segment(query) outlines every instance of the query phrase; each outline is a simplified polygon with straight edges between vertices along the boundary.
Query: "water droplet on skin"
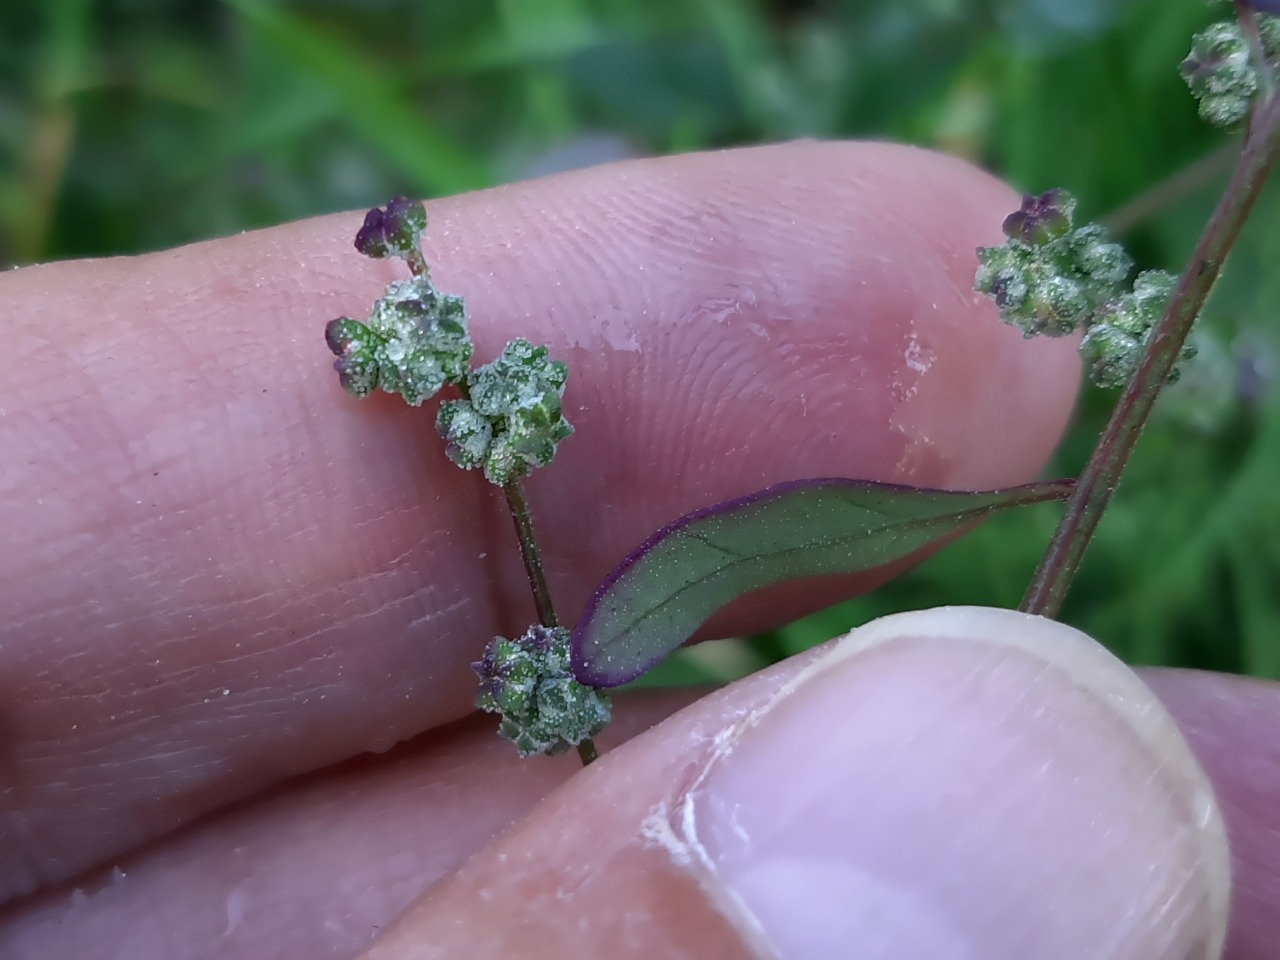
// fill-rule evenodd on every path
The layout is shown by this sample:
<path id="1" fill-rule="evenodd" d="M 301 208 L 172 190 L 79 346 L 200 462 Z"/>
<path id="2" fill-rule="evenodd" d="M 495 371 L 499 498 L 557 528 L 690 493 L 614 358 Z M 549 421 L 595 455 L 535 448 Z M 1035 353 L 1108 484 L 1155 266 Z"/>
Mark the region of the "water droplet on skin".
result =
<path id="1" fill-rule="evenodd" d="M 909 342 L 904 355 L 904 362 L 909 369 L 920 374 L 926 373 L 931 367 L 935 358 L 933 352 L 922 347 L 917 338 L 913 335 Z"/>
<path id="2" fill-rule="evenodd" d="M 613 351 L 626 352 L 640 352 L 640 342 L 635 330 L 627 320 L 604 319 L 596 328 L 603 336 L 607 347 Z"/>

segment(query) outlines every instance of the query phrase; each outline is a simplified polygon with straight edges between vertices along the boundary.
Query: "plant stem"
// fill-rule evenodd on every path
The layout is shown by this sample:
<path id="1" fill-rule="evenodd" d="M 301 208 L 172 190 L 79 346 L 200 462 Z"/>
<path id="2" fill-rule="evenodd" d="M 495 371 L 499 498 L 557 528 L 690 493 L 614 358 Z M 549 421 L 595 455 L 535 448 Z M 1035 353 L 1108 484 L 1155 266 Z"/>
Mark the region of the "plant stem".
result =
<path id="1" fill-rule="evenodd" d="M 534 598 L 537 615 L 542 625 L 555 628 L 558 624 L 544 570 L 541 554 L 536 540 L 532 517 L 519 480 L 509 481 L 502 489 L 514 522 L 524 564 Z"/>
<path id="2" fill-rule="evenodd" d="M 553 628 L 558 624 L 545 574 L 540 550 L 536 539 L 532 517 L 519 479 L 510 482 L 502 488 L 514 522 L 526 571 L 534 598 L 537 615 L 541 624 Z M 587 737 L 577 744 L 577 751 L 584 767 L 598 758 L 598 752 L 593 740 Z"/>
<path id="3" fill-rule="evenodd" d="M 415 249 L 408 252 L 405 258 L 412 275 L 417 276 L 429 276 L 429 267 L 425 258 L 421 251 Z"/>
<path id="4" fill-rule="evenodd" d="M 502 487 L 510 513 L 513 519 L 522 557 L 534 599 L 539 622 L 544 626 L 555 627 L 558 623 L 545 575 L 542 559 L 535 532 L 532 516 L 519 479 L 514 479 Z M 458 385 L 462 397 L 467 400 L 472 399 L 467 382 Z"/>
<path id="5" fill-rule="evenodd" d="M 592 738 L 587 738 L 578 743 L 577 750 L 579 756 L 584 767 L 595 761 L 599 755 Z"/>
<path id="6" fill-rule="evenodd" d="M 1262 39 L 1259 25 L 1253 9 L 1243 0 L 1235 0 L 1234 5 L 1244 36 L 1249 47 L 1253 65 L 1258 74 L 1261 87 L 1260 103 L 1264 104 L 1272 99 L 1275 92 L 1275 81 Z"/>
<path id="7" fill-rule="evenodd" d="M 1159 392 L 1165 384 L 1237 238 L 1280 154 L 1280 96 L 1273 95 L 1260 107 L 1230 181 L 1198 243 L 1135 374 L 1122 395 L 1064 511 L 1064 515 L 1021 603 L 1020 610 L 1048 617 L 1056 616 L 1104 511 L 1116 489 Z"/>

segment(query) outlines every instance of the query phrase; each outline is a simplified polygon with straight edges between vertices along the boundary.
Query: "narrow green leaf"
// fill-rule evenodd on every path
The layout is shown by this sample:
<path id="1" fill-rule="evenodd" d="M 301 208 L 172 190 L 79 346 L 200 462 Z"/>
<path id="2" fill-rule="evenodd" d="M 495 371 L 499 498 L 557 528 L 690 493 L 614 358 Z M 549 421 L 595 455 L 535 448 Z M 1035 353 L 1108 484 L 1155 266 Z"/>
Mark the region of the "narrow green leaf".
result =
<path id="1" fill-rule="evenodd" d="M 632 681 L 686 641 L 717 610 L 742 595 L 773 584 L 802 577 L 868 571 L 899 560 L 995 512 L 1020 505 L 1067 499 L 1072 481 L 1064 480 L 985 492 L 942 491 L 843 479 L 817 479 L 789 482 L 687 514 L 650 537 L 613 571 L 592 596 L 573 634 L 573 669 L 579 681 L 604 688 Z"/>

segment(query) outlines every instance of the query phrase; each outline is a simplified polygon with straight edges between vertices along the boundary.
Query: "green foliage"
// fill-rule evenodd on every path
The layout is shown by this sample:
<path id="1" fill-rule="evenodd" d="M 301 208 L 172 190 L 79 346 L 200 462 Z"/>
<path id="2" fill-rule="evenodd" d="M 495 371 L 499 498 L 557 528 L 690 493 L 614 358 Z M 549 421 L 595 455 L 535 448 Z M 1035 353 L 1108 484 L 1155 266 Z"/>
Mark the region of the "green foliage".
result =
<path id="1" fill-rule="evenodd" d="M 1068 498 L 1071 484 L 1058 482 L 971 493 L 914 488 L 856 480 L 816 480 L 787 482 L 751 495 L 700 508 L 662 529 L 616 568 L 592 598 L 573 632 L 574 675 L 597 686 L 612 687 L 634 680 L 686 642 L 716 611 L 754 590 L 807 577 L 874 571 L 1006 509 Z"/>
<path id="2" fill-rule="evenodd" d="M 200 0 L 8 0 L 0 6 L 0 263 L 136 252 L 335 210 L 367 208 L 397 193 L 431 196 L 621 154 L 650 154 L 812 135 L 898 138 L 971 158 L 1031 193 L 1061 184 L 1081 200 L 1081 219 L 1103 221 L 1134 255 L 1139 269 L 1181 268 L 1213 205 L 1235 144 L 1202 122 L 1178 70 L 1195 34 L 1230 8 L 1164 0 L 937 0 L 912 4 L 882 0 L 327 0 L 322 4 Z M 1162 401 L 1064 610 L 1064 617 L 1135 660 L 1247 671 L 1279 677 L 1280 411 L 1274 386 L 1280 277 L 1280 191 L 1273 187 L 1262 201 L 1211 301 L 1204 327 L 1227 371 L 1206 387 L 1193 365 Z M 721 677 L 882 613 L 933 603 L 1016 604 L 1054 524 L 1054 507 L 998 519 L 878 593 L 764 638 L 716 662 Z M 1113 397 L 1089 391 L 1050 476 L 1077 473 L 1097 435 Z"/>

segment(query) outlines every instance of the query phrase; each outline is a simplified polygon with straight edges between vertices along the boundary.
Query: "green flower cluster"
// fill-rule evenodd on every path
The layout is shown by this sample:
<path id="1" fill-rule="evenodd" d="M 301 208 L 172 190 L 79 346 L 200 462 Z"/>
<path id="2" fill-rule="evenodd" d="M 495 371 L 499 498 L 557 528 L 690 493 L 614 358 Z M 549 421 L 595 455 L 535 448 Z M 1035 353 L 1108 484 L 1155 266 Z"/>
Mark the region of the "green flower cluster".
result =
<path id="1" fill-rule="evenodd" d="M 1180 71 L 1198 102 L 1200 117 L 1212 125 L 1228 128 L 1236 126 L 1247 118 L 1259 91 L 1273 85 L 1259 75 L 1258 55 L 1266 61 L 1264 68 L 1274 73 L 1276 64 L 1280 57 L 1280 17 L 1260 13 L 1256 18 L 1258 50 L 1252 49 L 1250 39 L 1241 23 L 1234 19 L 1213 24 L 1194 37 L 1192 50 L 1180 66 Z"/>
<path id="2" fill-rule="evenodd" d="M 993 298 L 1006 322 L 1018 327 L 1029 337 L 1039 334 L 1061 336 L 1084 330 L 1080 351 L 1091 379 L 1100 387 L 1122 387 L 1135 372 L 1155 326 L 1163 316 L 1177 279 L 1162 270 L 1140 273 L 1130 288 L 1125 282 L 1133 263 L 1120 246 L 1113 243 L 1099 224 L 1073 228 L 1074 199 L 1063 190 L 1053 190 L 1041 195 L 1024 197 L 1022 208 L 1005 219 L 1004 230 L 1008 240 L 1004 246 L 978 249 L 980 265 L 974 289 Z M 1182 359 L 1189 359 L 1195 352 L 1188 347 Z"/>
<path id="3" fill-rule="evenodd" d="M 399 197 L 367 214 L 354 243 L 359 252 L 374 258 L 398 257 L 406 262 L 413 277 L 391 283 L 364 322 L 343 316 L 326 325 L 325 335 L 342 387 L 361 398 L 377 389 L 400 394 L 411 405 L 417 406 L 452 384 L 461 397 L 441 404 L 436 427 L 446 443 L 449 459 L 467 469 L 481 467 L 489 480 L 503 487 L 553 460 L 558 444 L 574 431 L 563 415 L 562 400 L 568 373 L 567 364 L 550 359 L 548 347 L 513 339 L 494 361 L 472 370 L 473 348 L 464 301 L 435 289 L 422 250 L 422 236 L 428 222 L 424 205 Z M 514 742 L 522 756 L 561 752 L 596 735 L 610 720 L 610 700 L 573 678 L 570 663 L 570 632 L 562 627 L 532 626 L 520 639 L 493 638 L 475 668 L 482 680 L 477 706 L 502 715 L 501 734 Z M 539 562 L 528 560 L 536 551 L 527 511 L 517 526 L 541 616 L 555 623 Z M 595 750 L 583 747 L 583 760 L 588 763 Z"/>
<path id="4" fill-rule="evenodd" d="M 574 431 L 563 415 L 562 400 L 568 372 L 566 364 L 550 359 L 548 349 L 519 338 L 509 343 L 497 359 L 472 371 L 473 348 L 464 300 L 439 292 L 431 281 L 420 246 L 427 219 L 424 205 L 397 196 L 384 207 L 369 211 L 354 243 L 359 252 L 374 258 L 404 258 L 415 276 L 391 283 L 364 323 L 344 316 L 326 325 L 326 343 L 338 359 L 334 365 L 343 388 L 361 398 L 377 389 L 401 395 L 410 405 L 418 406 L 448 385 L 458 386 L 463 398 L 441 404 L 436 427 L 447 443 L 447 456 L 466 469 L 481 467 L 489 481 L 503 486 L 552 461 L 559 443 Z"/>
<path id="5" fill-rule="evenodd" d="M 1065 336 L 1080 328 L 1105 300 L 1119 293 L 1133 263 L 1122 247 L 1111 241 L 1104 227 L 1095 224 L 1073 229 L 1072 220 L 1076 202 L 1065 190 L 1052 190 L 1038 196 L 1025 196 L 1022 208 L 1005 219 L 1004 230 L 1008 240 L 1003 246 L 978 249 L 980 264 L 974 289 L 993 298 L 1006 322 L 1019 327 L 1028 338 L 1036 335 Z"/>
<path id="6" fill-rule="evenodd" d="M 409 405 L 417 406 L 436 394 L 447 384 L 460 384 L 466 377 L 473 351 L 464 301 L 438 292 L 426 274 L 390 284 L 365 323 L 344 317 L 330 322 L 326 328 L 326 343 L 338 359 L 335 364 L 342 387 L 359 398 L 377 389 L 402 396 Z"/>
<path id="7" fill-rule="evenodd" d="M 1122 388 L 1133 377 L 1149 342 L 1154 328 L 1162 317 L 1173 293 L 1177 278 L 1165 271 L 1155 270 L 1140 273 L 1135 280 L 1131 291 L 1105 304 L 1089 325 L 1079 349 L 1094 383 L 1103 388 Z M 1185 346 L 1180 359 L 1185 361 L 1195 357 L 1195 347 Z M 1178 379 L 1180 371 L 1176 366 L 1170 375 L 1170 383 Z"/>
<path id="8" fill-rule="evenodd" d="M 596 689 L 583 685 L 573 678 L 570 663 L 570 633 L 566 628 L 535 625 L 515 640 L 495 636 L 486 647 L 483 659 L 472 665 L 482 684 L 476 703 L 480 709 L 502 715 L 498 733 L 514 743 L 521 757 L 559 754 L 600 732 L 609 723 L 611 708 L 609 698 Z"/>
<path id="9" fill-rule="evenodd" d="M 547 347 L 536 347 L 524 339 L 511 341 L 497 359 L 473 371 L 468 378 L 466 398 L 441 404 L 436 427 L 447 443 L 447 455 L 457 464 L 467 469 L 482 468 L 487 479 L 500 486 L 526 475 L 530 469 L 550 463 L 560 441 L 572 434 L 573 428 L 563 417 L 562 398 L 568 371 L 564 363 L 550 359 Z"/>

